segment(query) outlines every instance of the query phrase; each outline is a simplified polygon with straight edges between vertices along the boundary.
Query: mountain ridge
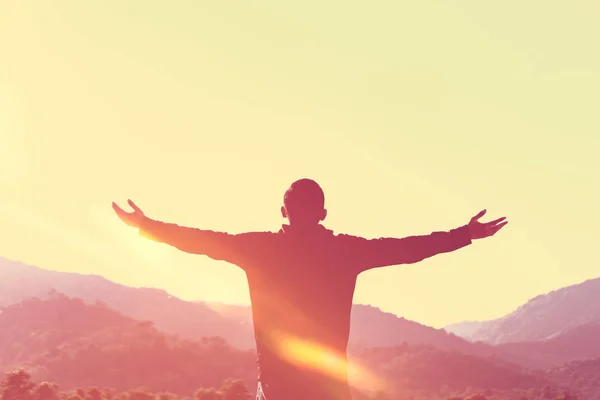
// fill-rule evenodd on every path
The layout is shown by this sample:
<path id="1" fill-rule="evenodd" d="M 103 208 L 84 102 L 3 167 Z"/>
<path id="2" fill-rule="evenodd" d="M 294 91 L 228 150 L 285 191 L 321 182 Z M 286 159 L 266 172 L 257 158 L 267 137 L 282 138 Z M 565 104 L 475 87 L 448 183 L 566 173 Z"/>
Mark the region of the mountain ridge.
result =
<path id="1" fill-rule="evenodd" d="M 481 341 L 492 344 L 498 344 L 520 342 L 526 342 L 549 339 L 573 328 L 593 321 L 600 320 L 600 278 L 591 278 L 574 285 L 568 286 L 535 296 L 512 312 L 500 318 L 486 321 L 468 321 L 443 327 L 446 331 L 451 332 L 473 342 Z"/>
<path id="2" fill-rule="evenodd" d="M 93 304 L 99 301 L 131 318 L 153 321 L 161 331 L 189 337 L 212 336 L 222 336 L 233 346 L 241 348 L 254 348 L 254 334 L 250 307 L 199 301 L 190 302 L 178 298 L 161 289 L 147 288 L 134 288 L 111 281 L 101 276 L 48 270 L 5 259 L 0 259 L 0 306 L 17 302 L 26 297 L 34 297 L 47 298 L 51 289 Z M 352 312 L 351 341 L 363 345 L 400 344 L 404 341 L 415 344 L 430 344 L 445 348 L 478 353 L 478 345 L 472 345 L 463 339 L 453 334 L 399 317 L 392 313 L 384 312 L 378 308 L 370 305 L 354 304 Z"/>
<path id="3" fill-rule="evenodd" d="M 255 345 L 251 310 L 249 306 L 197 301 L 191 302 L 182 300 L 161 289 L 147 288 L 135 288 L 113 282 L 101 276 L 47 270 L 37 267 L 0 259 L 0 306 L 19 302 L 25 298 L 36 297 L 47 299 L 59 292 L 71 297 L 79 298 L 87 304 L 103 305 L 135 320 L 150 321 L 162 332 L 192 339 L 204 337 L 221 337 L 232 346 L 241 349 L 254 349 Z M 471 342 L 443 329 L 437 329 L 400 317 L 371 305 L 355 304 L 352 309 L 352 319 L 349 348 L 364 347 L 391 347 L 405 345 L 429 345 L 445 351 L 455 351 L 474 356 L 500 358 L 534 370 L 557 366 L 581 358 L 600 357 L 600 340 L 597 346 L 594 338 L 600 336 L 600 325 L 583 323 L 579 325 L 568 326 L 545 340 L 531 340 L 515 343 L 502 343 L 494 345 L 481 341 Z"/>
<path id="4" fill-rule="evenodd" d="M 189 393 L 199 386 L 215 387 L 229 377 L 243 380 L 249 388 L 256 385 L 256 355 L 254 351 L 233 348 L 220 338 L 187 339 L 161 332 L 151 322 L 134 320 L 101 304 L 89 305 L 80 300 L 55 292 L 45 300 L 30 298 L 4 308 L 0 316 L 0 371 L 24 367 L 37 380 L 57 383 L 61 388 L 70 389 L 94 386 L 109 387 L 120 391 L 141 386 L 153 391 L 164 390 L 175 393 Z M 458 351 L 441 350 L 433 346 L 404 344 L 400 346 L 368 348 L 364 347 L 351 351 L 348 357 L 379 378 L 364 380 L 361 373 L 349 371 L 349 378 L 356 388 L 363 390 L 384 389 L 399 393 L 426 393 L 446 396 L 487 391 L 500 394 L 511 392 L 516 396 L 520 393 L 530 392 L 543 393 L 550 384 L 554 388 L 553 393 L 558 393 L 561 388 L 542 374 L 530 371 L 515 364 L 497 359 L 467 355 Z"/>

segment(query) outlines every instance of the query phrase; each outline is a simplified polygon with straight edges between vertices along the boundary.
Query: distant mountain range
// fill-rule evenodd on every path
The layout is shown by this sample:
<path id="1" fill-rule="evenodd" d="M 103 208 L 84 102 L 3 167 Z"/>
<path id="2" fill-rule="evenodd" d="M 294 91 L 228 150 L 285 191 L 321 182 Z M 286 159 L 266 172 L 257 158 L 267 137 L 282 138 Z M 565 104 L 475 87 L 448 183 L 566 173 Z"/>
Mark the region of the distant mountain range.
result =
<path id="1" fill-rule="evenodd" d="M 164 332 L 191 338 L 218 336 L 225 338 L 227 342 L 238 348 L 254 348 L 254 340 L 250 307 L 201 302 L 187 302 L 158 289 L 134 288 L 114 283 L 100 276 L 51 271 L 0 258 L 0 306 L 12 304 L 29 297 L 48 298 L 51 289 L 72 297 L 77 297 L 91 304 L 99 302 L 133 319 L 153 321 L 157 328 Z M 429 327 L 385 313 L 374 307 L 362 305 L 354 305 L 352 318 L 351 343 L 360 346 L 385 346 L 405 343 L 433 345 L 437 347 L 468 352 L 479 347 L 443 330 Z"/>
<path id="2" fill-rule="evenodd" d="M 445 327 L 446 330 L 471 341 L 481 341 L 493 344 L 547 340 L 562 335 L 575 328 L 596 321 L 600 321 L 600 277 L 575 285 L 556 290 L 544 295 L 537 296 L 511 313 L 501 318 L 489 321 L 460 323 Z"/>
<path id="3" fill-rule="evenodd" d="M 473 342 L 459 337 L 470 332 L 477 332 L 481 325 L 490 326 L 491 322 L 475 322 L 448 329 L 457 333 L 450 333 L 395 316 L 368 305 L 353 306 L 350 348 L 392 347 L 406 344 L 432 346 L 444 351 L 454 351 L 473 356 L 501 359 L 529 368 L 540 369 L 559 366 L 572 361 L 600 357 L 600 319 L 593 313 L 600 308 L 600 278 L 537 297 L 514 313 L 496 321 L 497 330 L 504 327 L 502 320 L 512 329 L 512 338 L 523 338 L 507 344 L 497 340 L 495 345 L 483 341 Z M 85 303 L 108 307 L 134 320 L 150 321 L 162 332 L 186 338 L 220 337 L 233 346 L 242 349 L 254 349 L 251 311 L 249 307 L 214 303 L 184 301 L 161 290 L 127 287 L 98 276 L 51 271 L 0 258 L 0 306 L 10 305 L 31 297 L 43 299 L 51 298 L 55 292 L 82 299 Z M 559 320 L 564 322 L 558 330 Z M 536 325 L 541 320 L 541 326 Z"/>
<path id="4" fill-rule="evenodd" d="M 0 314 L 0 372 L 22 368 L 29 370 L 35 380 L 56 382 L 61 388 L 68 389 L 96 386 L 124 390 L 142 386 L 156 391 L 165 390 L 189 394 L 201 387 L 218 387 L 228 376 L 242 379 L 251 387 L 256 384 L 256 356 L 254 351 L 233 349 L 220 338 L 185 339 L 163 333 L 156 329 L 151 322 L 134 320 L 101 304 L 86 304 L 80 299 L 70 298 L 60 293 L 53 293 L 47 300 L 28 299 L 4 308 Z"/>
<path id="5" fill-rule="evenodd" d="M 541 369 L 558 366 L 577 360 L 590 359 L 600 357 L 600 320 L 581 325 L 565 331 L 560 334 L 545 340 L 510 343 L 505 343 L 494 346 L 497 355 L 507 360 L 515 362 L 527 367 Z"/>
<path id="6" fill-rule="evenodd" d="M 99 302 L 133 319 L 153 321 L 159 329 L 165 332 L 193 338 L 215 336 L 225 337 L 232 345 L 243 348 L 253 347 L 252 326 L 245 326 L 237 319 L 224 317 L 204 303 L 187 302 L 158 289 L 134 288 L 118 284 L 99 276 L 51 271 L 0 258 L 0 306 L 14 304 L 27 297 L 48 298 L 51 290 L 63 293 L 70 297 L 77 297 L 91 304 Z"/>
<path id="7" fill-rule="evenodd" d="M 161 332 L 149 321 L 137 321 L 109 308 L 102 304 L 86 304 L 80 299 L 70 298 L 57 291 L 44 300 L 30 298 L 3 308 L 0 314 L 0 372 L 22 368 L 28 370 L 36 381 L 56 382 L 63 390 L 87 387 L 111 388 L 121 391 L 137 387 L 188 395 L 200 387 L 217 387 L 228 378 L 242 379 L 250 389 L 256 386 L 256 364 L 254 351 L 235 349 L 219 338 L 187 339 Z M 485 392 L 503 399 L 520 399 L 526 394 L 541 398 L 545 393 L 554 397 L 568 387 L 548 379 L 545 372 L 533 372 L 512 363 L 493 358 L 468 355 L 458 351 L 442 350 L 433 346 L 404 344 L 400 346 L 355 348 L 350 353 L 350 358 L 377 377 L 377 381 L 363 381 L 362 376 L 350 372 L 350 379 L 361 392 L 382 389 L 391 394 L 398 393 L 411 398 L 445 398 Z M 571 375 L 581 374 L 580 367 L 564 371 L 552 371 L 556 380 L 571 382 Z M 582 389 L 597 388 L 597 384 L 580 380 L 576 382 Z"/>
<path id="8" fill-rule="evenodd" d="M 600 358 L 583 360 L 571 362 L 562 366 L 546 371 L 545 376 L 553 382 L 563 387 L 567 387 L 573 392 L 578 394 L 580 399 L 591 400 L 600 400 Z"/>

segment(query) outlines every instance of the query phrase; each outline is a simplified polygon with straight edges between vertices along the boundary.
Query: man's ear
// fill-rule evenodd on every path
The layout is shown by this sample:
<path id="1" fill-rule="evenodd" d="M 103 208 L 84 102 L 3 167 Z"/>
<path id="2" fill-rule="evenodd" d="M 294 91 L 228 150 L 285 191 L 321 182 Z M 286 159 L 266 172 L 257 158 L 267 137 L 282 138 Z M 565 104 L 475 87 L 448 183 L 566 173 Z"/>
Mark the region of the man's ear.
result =
<path id="1" fill-rule="evenodd" d="M 281 213 L 283 218 L 288 218 L 287 211 L 285 208 L 285 206 L 282 206 L 281 209 Z"/>
<path id="2" fill-rule="evenodd" d="M 320 221 L 324 221 L 327 216 L 327 210 L 325 209 L 322 210 L 322 214 L 320 220 Z"/>

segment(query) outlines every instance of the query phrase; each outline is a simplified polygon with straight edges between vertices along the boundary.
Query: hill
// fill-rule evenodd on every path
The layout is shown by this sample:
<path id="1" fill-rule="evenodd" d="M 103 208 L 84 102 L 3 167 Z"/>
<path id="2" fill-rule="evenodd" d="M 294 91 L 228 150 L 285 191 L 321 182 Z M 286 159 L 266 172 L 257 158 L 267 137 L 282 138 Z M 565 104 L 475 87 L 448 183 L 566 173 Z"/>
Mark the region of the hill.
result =
<path id="1" fill-rule="evenodd" d="M 573 361 L 600 358 L 600 320 L 578 326 L 546 340 L 538 341 L 511 343 L 507 343 L 496 346 L 497 352 L 503 358 L 531 368 L 540 369 L 544 369 L 562 365 Z"/>
<path id="2" fill-rule="evenodd" d="M 445 330 L 461 336 L 471 341 L 481 341 L 493 344 L 516 342 L 546 340 L 581 325 L 600 320 L 600 277 L 575 285 L 556 290 L 549 293 L 535 297 L 508 315 L 496 320 L 477 322 L 469 322 L 447 326 Z"/>
<path id="3" fill-rule="evenodd" d="M 254 349 L 254 339 L 252 325 L 251 311 L 249 307 L 202 302 L 187 302 L 158 289 L 134 288 L 118 284 L 99 276 L 51 271 L 0 258 L 0 306 L 14 303 L 28 297 L 47 298 L 52 289 L 70 296 L 83 299 L 86 303 L 93 304 L 99 301 L 127 316 L 137 320 L 150 320 L 161 331 L 190 338 L 197 338 L 205 336 L 220 336 L 233 346 L 245 349 Z M 436 329 L 383 312 L 374 306 L 355 305 L 352 312 L 351 343 L 360 346 L 392 346 L 404 343 L 433 345 L 443 349 L 458 350 L 474 354 L 491 351 L 481 344 L 473 344 L 441 329 Z"/>
<path id="4" fill-rule="evenodd" d="M 468 354 L 483 355 L 490 355 L 494 351 L 490 346 L 480 343 L 470 343 L 460 337 L 448 333 L 442 329 L 437 329 L 402 318 L 390 313 L 383 312 L 378 308 L 366 305 L 354 305 L 352 312 L 352 322 L 350 339 L 351 344 L 366 347 L 391 347 L 407 343 L 413 345 L 430 345 L 440 349 L 461 351 Z"/>
<path id="5" fill-rule="evenodd" d="M 215 303 L 183 301 L 161 290 L 129 287 L 112 282 L 98 276 L 50 271 L 0 259 L 0 305 L 5 305 L 28 297 L 51 298 L 53 289 L 68 296 L 80 298 L 87 304 L 100 304 L 134 320 L 152 321 L 158 331 L 191 339 L 206 337 L 220 337 L 233 346 L 242 349 L 254 349 L 251 311 L 249 307 Z M 542 369 L 561 365 L 570 361 L 600 356 L 600 349 L 596 337 L 600 337 L 600 330 L 597 324 L 577 326 L 546 340 L 509 343 L 494 346 L 484 343 L 472 343 L 442 329 L 435 329 L 382 311 L 375 307 L 364 305 L 353 305 L 350 344 L 356 347 L 393 347 L 406 343 L 412 345 L 430 345 L 442 350 L 450 350 L 483 357 L 495 356 L 531 368 Z"/>
<path id="6" fill-rule="evenodd" d="M 47 298 L 52 290 L 66 294 L 67 296 L 79 298 L 90 304 L 100 301 L 110 308 L 137 320 L 150 320 L 162 331 L 190 338 L 217 336 L 225 337 L 228 342 L 237 347 L 251 349 L 254 345 L 252 326 L 241 325 L 239 319 L 225 317 L 203 302 L 187 302 L 158 289 L 142 288 L 133 288 L 112 282 L 100 276 L 51 271 L 0 258 L 0 306 L 12 304 L 29 297 Z"/>
<path id="7" fill-rule="evenodd" d="M 551 399 L 569 388 L 552 383 L 541 373 L 533 373 L 506 361 L 490 357 L 481 357 L 469 355 L 455 351 L 444 351 L 431 346 L 418 345 L 414 346 L 405 345 L 392 347 L 353 349 L 350 356 L 357 359 L 368 369 L 375 372 L 380 379 L 389 382 L 394 382 L 394 388 L 389 391 L 395 398 L 438 398 L 442 399 L 455 398 L 465 398 L 480 393 L 486 394 L 486 398 L 501 399 L 546 398 Z M 408 392 L 412 396 L 405 396 Z"/>
<path id="8" fill-rule="evenodd" d="M 590 400 L 600 400 L 600 358 L 588 360 L 571 362 L 561 367 L 552 369 L 546 372 L 546 376 L 557 384 L 570 388 L 575 393 L 579 394 L 581 399 Z"/>
<path id="9" fill-rule="evenodd" d="M 238 350 L 227 345 L 222 338 L 183 339 L 160 332 L 149 321 L 136 321 L 102 305 L 87 305 L 80 299 L 72 299 L 60 294 L 54 294 L 49 300 L 42 300 L 33 298 L 1 309 L 0 318 L 0 366 L 3 371 L 23 367 L 29 369 L 35 379 L 55 382 L 62 387 L 70 389 L 82 386 L 94 386 L 109 387 L 119 390 L 142 386 L 156 391 L 166 390 L 178 393 L 192 392 L 199 387 L 218 387 L 226 379 L 232 376 L 242 379 L 250 385 L 255 384 L 255 352 Z"/>
<path id="10" fill-rule="evenodd" d="M 72 299 L 55 292 L 49 300 L 30 299 L 2 309 L 0 316 L 0 371 L 23 367 L 30 370 L 35 380 L 54 382 L 64 389 L 96 386 L 121 391 L 142 386 L 153 392 L 166 391 L 179 394 L 193 393 L 198 387 L 217 387 L 229 378 L 241 379 L 250 388 L 254 388 L 256 371 L 255 355 L 254 351 L 242 351 L 229 346 L 221 338 L 185 339 L 160 332 L 150 322 L 136 321 L 100 304 L 88 305 L 80 299 Z M 431 346 L 403 346 L 377 348 L 355 348 L 349 356 L 373 374 L 386 380 L 390 394 L 413 394 L 422 398 L 434 398 L 480 392 L 508 394 L 503 398 L 515 398 L 524 393 L 541 393 L 545 391 L 559 392 L 544 376 L 531 373 L 513 364 L 495 359 L 466 355 L 456 351 L 443 351 Z"/>

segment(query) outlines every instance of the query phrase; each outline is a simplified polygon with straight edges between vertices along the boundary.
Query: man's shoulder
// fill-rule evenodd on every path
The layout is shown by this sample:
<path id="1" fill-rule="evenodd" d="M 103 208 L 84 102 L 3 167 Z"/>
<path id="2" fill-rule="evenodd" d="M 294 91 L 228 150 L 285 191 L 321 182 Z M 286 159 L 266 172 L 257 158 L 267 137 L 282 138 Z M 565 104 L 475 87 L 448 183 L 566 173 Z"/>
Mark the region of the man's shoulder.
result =
<path id="1" fill-rule="evenodd" d="M 364 238 L 364 237 L 346 233 L 333 233 L 333 236 L 337 239 L 341 241 L 352 243 L 357 243 L 366 241 L 369 239 Z"/>
<path id="2" fill-rule="evenodd" d="M 277 233 L 278 232 L 268 231 L 248 231 L 250 232 L 246 232 L 235 234 L 234 236 L 241 239 L 246 240 L 254 240 L 266 239 L 274 237 Z"/>

